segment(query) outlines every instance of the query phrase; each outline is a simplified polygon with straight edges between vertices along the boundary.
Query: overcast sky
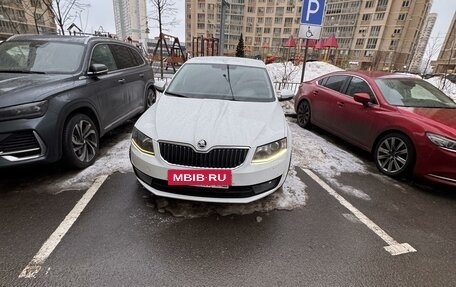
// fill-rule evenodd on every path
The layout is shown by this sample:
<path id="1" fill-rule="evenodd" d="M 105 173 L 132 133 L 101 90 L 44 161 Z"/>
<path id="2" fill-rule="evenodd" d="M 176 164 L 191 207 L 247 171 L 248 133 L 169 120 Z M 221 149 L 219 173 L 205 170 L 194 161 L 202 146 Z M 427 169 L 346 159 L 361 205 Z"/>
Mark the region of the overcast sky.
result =
<path id="1" fill-rule="evenodd" d="M 86 32 L 92 32 L 101 28 L 102 26 L 105 31 L 115 33 L 114 14 L 112 0 L 88 0 L 91 6 L 81 17 L 82 23 L 76 23 L 85 28 Z M 433 30 L 432 37 L 436 37 L 439 36 L 443 42 L 456 9 L 455 0 L 434 0 L 431 12 L 436 12 L 438 15 L 436 23 Z M 180 24 L 167 33 L 178 37 L 182 42 L 185 41 L 185 0 L 175 0 L 176 7 L 179 11 L 176 17 L 180 22 Z M 158 36 L 158 30 L 151 27 L 149 36 L 152 38 Z M 146 0 L 150 11 L 150 1 Z M 149 26 L 153 26 L 152 22 Z"/>

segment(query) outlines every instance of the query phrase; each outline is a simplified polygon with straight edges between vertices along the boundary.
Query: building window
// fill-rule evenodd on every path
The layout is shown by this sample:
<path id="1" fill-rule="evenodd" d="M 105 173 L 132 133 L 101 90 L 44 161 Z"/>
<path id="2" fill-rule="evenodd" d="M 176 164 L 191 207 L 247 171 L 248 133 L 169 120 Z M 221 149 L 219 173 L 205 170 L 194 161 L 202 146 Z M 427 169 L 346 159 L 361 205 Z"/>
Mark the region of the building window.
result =
<path id="1" fill-rule="evenodd" d="M 270 34 L 271 32 L 270 28 L 266 27 L 268 28 L 264 28 L 263 32 L 266 34 Z"/>
<path id="2" fill-rule="evenodd" d="M 197 29 L 205 29 L 205 24 L 203 23 L 198 23 L 197 25 Z"/>
<path id="3" fill-rule="evenodd" d="M 254 7 L 249 6 L 247 10 L 248 13 L 254 13 Z"/>
<path id="4" fill-rule="evenodd" d="M 376 20 L 380 20 L 380 21 L 384 19 L 385 13 L 375 13 L 374 18 Z"/>
<path id="5" fill-rule="evenodd" d="M 266 13 L 271 14 L 274 12 L 274 7 L 267 7 L 266 9 Z"/>
<path id="6" fill-rule="evenodd" d="M 377 44 L 377 40 L 379 39 L 375 38 L 369 38 L 367 41 L 366 49 L 375 49 Z"/>
<path id="7" fill-rule="evenodd" d="M 370 36 L 379 36 L 381 28 L 381 26 L 373 26 L 371 27 Z"/>
<path id="8" fill-rule="evenodd" d="M 391 40 L 389 48 L 389 50 L 395 50 L 399 41 L 400 40 Z"/>
<path id="9" fill-rule="evenodd" d="M 280 36 L 281 34 L 281 28 L 274 28 L 273 33 L 274 36 Z"/>
<path id="10" fill-rule="evenodd" d="M 279 17 L 275 17 L 274 22 L 274 24 L 282 24 L 282 22 L 283 18 Z"/>
<path id="11" fill-rule="evenodd" d="M 409 0 L 405 0 L 404 2 L 403 0 L 402 7 L 409 7 L 410 3 L 410 1 Z"/>
<path id="12" fill-rule="evenodd" d="M 365 39 L 364 39 L 360 38 L 362 39 L 357 39 L 356 42 L 356 44 L 355 44 L 357 48 L 362 48 L 364 45 Z"/>
<path id="13" fill-rule="evenodd" d="M 398 19 L 398 20 L 403 21 L 405 21 L 407 17 L 407 14 L 405 13 L 401 14 L 399 14 Z"/>
<path id="14" fill-rule="evenodd" d="M 31 2 L 32 6 L 38 8 L 42 8 L 41 1 L 42 0 L 32 0 Z"/>
<path id="15" fill-rule="evenodd" d="M 374 1 L 367 1 L 365 4 L 365 8 L 372 8 L 374 5 Z"/>
<path id="16" fill-rule="evenodd" d="M 369 21 L 371 18 L 371 14 L 363 14 L 362 17 L 362 21 Z"/>
<path id="17" fill-rule="evenodd" d="M 388 0 L 379 0 L 378 3 L 377 7 L 386 7 L 388 4 Z"/>

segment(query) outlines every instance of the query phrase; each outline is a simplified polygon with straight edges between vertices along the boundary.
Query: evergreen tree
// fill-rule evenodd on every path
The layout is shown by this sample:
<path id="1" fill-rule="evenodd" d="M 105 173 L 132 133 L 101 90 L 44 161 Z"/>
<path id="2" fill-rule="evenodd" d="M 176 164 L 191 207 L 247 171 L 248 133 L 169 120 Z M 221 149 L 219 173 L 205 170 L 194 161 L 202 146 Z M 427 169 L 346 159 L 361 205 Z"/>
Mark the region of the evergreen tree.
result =
<path id="1" fill-rule="evenodd" d="M 236 57 L 245 57 L 244 50 L 244 46 L 243 35 L 241 32 L 241 36 L 240 36 L 238 44 L 236 50 Z"/>

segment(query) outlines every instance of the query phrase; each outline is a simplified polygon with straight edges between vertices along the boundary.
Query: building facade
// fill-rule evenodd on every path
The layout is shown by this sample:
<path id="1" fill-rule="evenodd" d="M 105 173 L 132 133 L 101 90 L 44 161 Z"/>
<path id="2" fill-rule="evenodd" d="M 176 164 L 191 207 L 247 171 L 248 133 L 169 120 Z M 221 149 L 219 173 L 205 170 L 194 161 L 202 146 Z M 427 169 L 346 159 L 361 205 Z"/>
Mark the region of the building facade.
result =
<path id="1" fill-rule="evenodd" d="M 448 31 L 437 59 L 433 64 L 434 66 L 434 72 L 439 73 L 456 73 L 456 12 L 454 15 Z"/>
<path id="2" fill-rule="evenodd" d="M 339 66 L 356 69 L 395 70 L 409 70 L 412 58 L 417 48 L 418 41 L 432 2 L 431 0 L 326 0 L 326 5 L 321 36 L 323 40 L 335 34 L 339 47 L 330 51 L 326 49 L 316 50 L 310 49 L 310 53 L 316 54 L 322 59 L 333 59 Z M 247 56 L 265 55 L 270 53 L 280 56 L 287 52 L 290 48 L 283 48 L 283 43 L 289 36 L 298 37 L 302 4 L 302 0 L 231 0 L 226 12 L 224 52 L 228 55 L 234 55 L 239 38 L 242 32 Z M 186 0 L 186 41 L 189 45 L 195 37 L 214 37 L 219 38 L 220 10 L 220 0 Z M 297 48 L 292 49 L 292 53 L 301 53 L 304 45 L 300 41 Z"/>
<path id="3" fill-rule="evenodd" d="M 434 26 L 437 18 L 437 13 L 431 13 L 429 14 L 418 41 L 416 51 L 412 59 L 410 67 L 410 71 L 416 73 L 422 73 L 422 65 L 428 43 Z"/>
<path id="4" fill-rule="evenodd" d="M 56 34 L 56 26 L 54 16 L 54 14 L 45 7 L 41 0 L 0 0 L 0 40 L 4 40 L 15 34 L 27 34 L 25 33 L 34 34 Z"/>
<path id="5" fill-rule="evenodd" d="M 142 40 L 149 38 L 147 33 L 148 28 L 146 0 L 113 0 L 113 4 L 115 20 L 116 32 L 118 38 L 125 41 L 129 37 L 134 41 L 144 42 Z"/>

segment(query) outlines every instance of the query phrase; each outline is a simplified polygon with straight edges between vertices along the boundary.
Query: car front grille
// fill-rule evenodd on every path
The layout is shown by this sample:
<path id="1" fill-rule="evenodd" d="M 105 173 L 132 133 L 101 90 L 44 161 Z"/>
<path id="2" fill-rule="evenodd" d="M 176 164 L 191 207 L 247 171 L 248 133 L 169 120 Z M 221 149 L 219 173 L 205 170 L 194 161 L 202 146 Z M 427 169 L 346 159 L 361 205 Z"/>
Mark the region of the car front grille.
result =
<path id="1" fill-rule="evenodd" d="M 248 150 L 247 148 L 219 148 L 213 149 L 208 152 L 197 152 L 190 146 L 161 142 L 159 143 L 160 149 L 160 153 L 163 159 L 172 164 L 194 167 L 217 168 L 233 168 L 242 164 L 247 156 Z"/>
<path id="2" fill-rule="evenodd" d="M 16 158 L 20 158 L 40 155 L 42 152 L 42 148 L 36 136 L 33 131 L 29 130 L 30 131 L 24 131 L 16 132 L 5 134 L 0 134 L 0 156 L 12 156 Z"/>

